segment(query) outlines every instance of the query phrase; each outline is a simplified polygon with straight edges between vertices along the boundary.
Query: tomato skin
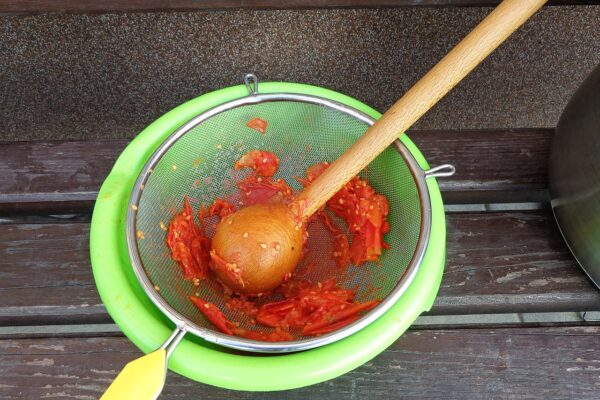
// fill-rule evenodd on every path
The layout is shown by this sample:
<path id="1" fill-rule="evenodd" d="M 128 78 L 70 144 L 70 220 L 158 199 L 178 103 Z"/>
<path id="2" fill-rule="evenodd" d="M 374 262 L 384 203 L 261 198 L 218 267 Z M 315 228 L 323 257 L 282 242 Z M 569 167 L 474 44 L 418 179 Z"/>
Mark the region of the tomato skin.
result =
<path id="1" fill-rule="evenodd" d="M 340 234 L 335 237 L 334 244 L 334 249 L 333 254 L 335 261 L 337 267 L 341 269 L 346 268 L 350 265 L 351 260 L 350 253 L 350 246 L 349 241 L 347 236 L 343 234 Z"/>
<path id="2" fill-rule="evenodd" d="M 255 302 L 250 300 L 244 296 L 236 296 L 229 294 L 231 295 L 226 295 L 225 300 L 225 305 L 228 309 L 232 309 L 243 313 L 250 316 L 254 316 L 258 313 L 258 309 Z"/>
<path id="3" fill-rule="evenodd" d="M 233 330 L 234 326 L 215 305 L 204 300 L 196 296 L 190 296 L 189 298 L 193 303 L 205 317 L 223 333 L 230 335 L 233 335 Z"/>
<path id="4" fill-rule="evenodd" d="M 314 181 L 314 180 L 324 172 L 324 170 L 328 168 L 330 164 L 327 162 L 323 162 L 321 163 L 315 164 L 309 167 L 306 172 L 307 180 L 310 182 Z"/>
<path id="5" fill-rule="evenodd" d="M 210 244 L 210 240 L 205 236 L 203 226 L 198 227 L 194 221 L 194 215 L 188 199 L 185 195 L 183 209 L 173 217 L 169 225 L 166 240 L 167 245 L 171 251 L 171 257 L 181 265 L 185 280 L 203 279 L 207 277 L 209 271 L 208 267 L 210 260 L 209 254 Z"/>
<path id="6" fill-rule="evenodd" d="M 211 267 L 213 269 L 217 269 L 226 273 L 230 280 L 238 282 L 243 286 L 245 286 L 245 282 L 243 280 L 241 272 L 241 268 L 234 262 L 229 263 L 217 254 L 215 250 L 210 250 L 209 255 L 212 262 Z"/>
<path id="7" fill-rule="evenodd" d="M 347 318 L 330 324 L 318 329 L 312 329 L 309 335 L 313 336 L 317 336 L 332 332 L 341 328 L 359 319 L 361 315 L 354 315 Z"/>
<path id="8" fill-rule="evenodd" d="M 293 282 L 281 290 L 287 299 L 277 302 L 264 304 L 260 307 L 256 316 L 256 321 L 264 325 L 285 330 L 294 329 L 300 329 L 303 335 L 315 335 L 327 333 L 352 322 L 360 317 L 360 313 L 370 309 L 379 303 L 378 300 L 362 303 L 354 303 L 354 291 L 339 288 L 333 279 L 314 285 L 302 282 Z"/>
<path id="9" fill-rule="evenodd" d="M 354 295 L 353 291 L 340 289 L 331 281 L 321 285 L 302 289 L 294 296 L 282 301 L 266 304 L 261 306 L 256 317 L 257 322 L 276 329 L 272 332 L 264 332 L 236 327 L 215 305 L 196 296 L 190 296 L 189 298 L 202 314 L 220 331 L 226 334 L 262 341 L 289 341 L 295 339 L 288 329 L 301 329 L 302 335 L 321 335 L 338 329 L 360 318 L 360 313 L 370 309 L 379 304 L 378 300 L 362 303 L 351 303 L 347 301 L 353 299 Z"/>
<path id="10" fill-rule="evenodd" d="M 253 330 L 237 327 L 230 321 L 224 315 L 217 306 L 197 296 L 190 296 L 189 298 L 202 314 L 221 332 L 230 335 L 242 337 L 254 340 L 274 342 L 285 341 L 289 341 L 293 340 L 293 336 L 288 332 L 277 329 L 275 331 L 266 333 L 257 330 Z"/>
<path id="11" fill-rule="evenodd" d="M 275 328 L 278 327 L 282 327 L 289 328 L 290 324 L 286 321 L 284 321 L 284 317 L 293 311 L 296 306 L 295 300 L 285 300 L 279 302 L 266 304 L 260 307 L 256 317 L 256 321 L 264 325 Z M 290 325 L 295 328 L 295 324 Z"/>
<path id="12" fill-rule="evenodd" d="M 358 315 L 359 312 L 369 310 L 375 307 L 379 303 L 378 299 L 363 303 L 356 303 L 345 308 L 337 307 L 319 316 L 317 320 L 309 322 L 302 331 L 302 335 L 313 335 L 319 331 L 323 331 L 323 329 L 341 321 L 348 320 Z M 345 322 L 350 324 L 351 321 Z"/>
<path id="13" fill-rule="evenodd" d="M 367 261 L 377 261 L 382 254 L 384 229 L 390 229 L 386 218 L 389 211 L 387 199 L 383 196 L 378 194 L 363 180 L 355 176 L 351 181 L 346 184 L 327 204 L 336 215 L 344 219 L 347 223 L 352 236 L 352 243 L 350 247 L 350 259 L 354 264 L 359 265 Z"/>
<path id="14" fill-rule="evenodd" d="M 268 177 L 260 177 L 255 175 L 251 175 L 244 179 L 237 184 L 242 196 L 242 202 L 244 206 L 248 206 L 256 204 L 271 203 L 285 203 L 291 201 L 293 198 L 293 190 L 287 185 L 283 179 L 274 180 Z"/>
<path id="15" fill-rule="evenodd" d="M 234 165 L 234 169 L 250 168 L 254 170 L 257 175 L 265 177 L 272 177 L 277 171 L 279 164 L 279 158 L 273 153 L 268 151 L 258 150 L 251 150 L 240 158 Z"/>
<path id="16" fill-rule="evenodd" d="M 246 126 L 259 132 L 263 134 L 263 136 L 266 132 L 268 124 L 267 121 L 264 120 L 258 117 L 256 117 L 247 122 Z"/>
<path id="17" fill-rule="evenodd" d="M 273 179 L 272 177 L 277 171 L 279 164 L 279 160 L 275 154 L 271 152 L 260 150 L 251 150 L 240 158 L 236 163 L 234 169 L 249 168 L 253 170 L 252 174 L 237 183 L 242 199 L 242 205 L 246 207 L 255 204 L 290 202 L 293 198 L 293 191 L 283 179 Z"/>
<path id="18" fill-rule="evenodd" d="M 199 220 L 201 221 L 205 218 L 217 216 L 222 219 L 236 211 L 236 209 L 234 205 L 227 201 L 222 199 L 215 199 L 209 208 L 201 208 L 198 214 Z"/>
<path id="19" fill-rule="evenodd" d="M 368 261 L 378 261 L 383 248 L 390 248 L 383 241 L 383 236 L 390 230 L 387 218 L 389 211 L 389 205 L 387 200 L 383 195 L 377 194 L 367 181 L 355 176 L 340 189 L 327 203 L 327 207 L 337 216 L 343 219 L 346 223 L 353 242 L 348 246 L 348 241 L 338 237 L 338 229 L 334 227 L 329 217 L 324 219 L 325 225 L 336 237 L 334 244 L 334 256 L 338 267 L 348 266 L 349 262 L 359 265 Z M 298 179 L 305 187 L 309 185 L 328 167 L 328 163 L 320 163 L 307 168 L 306 178 Z M 325 216 L 325 212 L 320 212 Z"/>

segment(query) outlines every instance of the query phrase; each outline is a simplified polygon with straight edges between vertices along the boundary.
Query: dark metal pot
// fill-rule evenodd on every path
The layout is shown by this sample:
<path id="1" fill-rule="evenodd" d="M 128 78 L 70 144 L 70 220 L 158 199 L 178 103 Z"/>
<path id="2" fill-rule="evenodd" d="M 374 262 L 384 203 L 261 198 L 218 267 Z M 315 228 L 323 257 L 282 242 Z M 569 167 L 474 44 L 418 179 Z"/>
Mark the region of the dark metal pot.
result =
<path id="1" fill-rule="evenodd" d="M 596 285 L 600 288 L 600 66 L 598 66 L 580 86 L 561 115 L 553 142 L 550 160 L 549 177 L 553 211 L 562 233 L 568 245 L 578 262 Z"/>

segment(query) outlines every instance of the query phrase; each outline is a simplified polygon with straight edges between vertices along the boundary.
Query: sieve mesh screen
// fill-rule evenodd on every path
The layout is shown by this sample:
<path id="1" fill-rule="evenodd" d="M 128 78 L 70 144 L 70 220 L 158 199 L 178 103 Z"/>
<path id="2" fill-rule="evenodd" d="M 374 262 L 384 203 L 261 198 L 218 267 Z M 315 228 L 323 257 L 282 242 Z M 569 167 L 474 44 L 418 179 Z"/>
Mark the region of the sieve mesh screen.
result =
<path id="1" fill-rule="evenodd" d="M 143 235 L 143 239 L 138 238 L 137 248 L 145 273 L 167 303 L 187 319 L 199 327 L 214 330 L 212 326 L 187 298 L 194 294 L 217 305 L 228 318 L 238 322 L 245 328 L 270 330 L 252 324 L 249 318 L 238 312 L 226 309 L 222 292 L 216 284 L 206 280 L 195 286 L 183 279 L 181 268 L 172 260 L 165 242 L 169 222 L 182 207 L 184 195 L 188 196 L 193 209 L 196 213 L 202 204 L 209 205 L 215 198 L 235 198 L 237 191 L 236 183 L 250 172 L 243 170 L 234 171 L 233 164 L 245 153 L 253 149 L 270 150 L 280 158 L 280 167 L 274 178 L 282 178 L 299 193 L 301 186 L 294 177 L 303 177 L 307 168 L 316 163 L 335 160 L 369 127 L 367 123 L 340 110 L 312 103 L 282 100 L 242 105 L 213 116 L 191 128 L 164 153 L 147 177 L 137 205 L 135 229 Z M 391 229 L 384 239 L 389 246 L 378 264 L 370 262 L 359 266 L 352 266 L 345 272 L 325 266 L 334 266 L 331 237 L 318 219 L 309 228 L 308 252 L 296 271 L 314 283 L 336 275 L 341 287 L 357 289 L 357 301 L 385 298 L 400 281 L 415 252 L 421 229 L 422 210 L 417 185 L 406 162 L 393 147 L 389 147 L 361 173 L 376 190 L 388 198 L 390 209 L 388 219 Z M 247 122 L 257 116 L 269 123 L 265 135 L 245 126 Z M 214 224 L 207 226 L 208 237 L 212 236 Z"/>

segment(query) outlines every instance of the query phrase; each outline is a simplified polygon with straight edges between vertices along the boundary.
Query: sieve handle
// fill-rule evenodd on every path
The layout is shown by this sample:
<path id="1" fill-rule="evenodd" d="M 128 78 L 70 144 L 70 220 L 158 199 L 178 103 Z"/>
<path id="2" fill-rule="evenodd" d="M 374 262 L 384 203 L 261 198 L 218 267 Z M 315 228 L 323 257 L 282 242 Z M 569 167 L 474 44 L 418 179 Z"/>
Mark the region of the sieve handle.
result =
<path id="1" fill-rule="evenodd" d="M 297 200 L 304 200 L 303 216 L 307 217 L 313 214 L 347 182 L 365 167 L 446 94 L 544 4 L 548 0 L 505 0 L 499 5 L 471 32 L 401 98 L 340 157 L 334 162 L 309 186 L 298 195 Z"/>
<path id="2" fill-rule="evenodd" d="M 157 398 L 161 392 L 164 385 L 166 375 L 168 358 L 174 349 L 186 333 L 185 327 L 181 327 L 174 332 L 160 348 L 150 353 L 128 363 L 114 380 L 100 399 L 101 400 L 129 400 L 133 399 L 146 400 L 153 400 Z"/>

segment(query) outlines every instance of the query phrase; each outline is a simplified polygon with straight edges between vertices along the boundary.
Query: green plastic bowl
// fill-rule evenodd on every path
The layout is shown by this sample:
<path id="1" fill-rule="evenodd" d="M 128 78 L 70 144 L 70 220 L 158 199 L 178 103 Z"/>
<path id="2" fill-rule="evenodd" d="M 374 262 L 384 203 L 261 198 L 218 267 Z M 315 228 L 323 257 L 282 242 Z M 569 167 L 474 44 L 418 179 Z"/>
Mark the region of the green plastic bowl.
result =
<path id="1" fill-rule="evenodd" d="M 200 338 L 188 334 L 177 347 L 169 361 L 169 369 L 196 381 L 229 389 L 253 391 L 267 391 L 291 389 L 310 385 L 337 377 L 367 362 L 391 345 L 414 321 L 423 312 L 431 308 L 441 281 L 445 258 L 445 218 L 440 192 L 434 178 L 427 181 L 431 201 L 432 219 L 430 239 L 422 264 L 409 288 L 391 308 L 374 322 L 353 335 L 328 345 L 297 353 L 270 355 L 238 352 L 206 342 Z M 174 330 L 174 326 L 148 298 L 135 277 L 127 251 L 125 221 L 129 197 L 134 183 L 147 160 L 165 139 L 178 128 L 195 116 L 222 103 L 247 96 L 247 88 L 242 84 L 206 94 L 184 103 L 161 117 L 140 133 L 122 153 L 101 188 L 95 206 L 91 225 L 90 244 L 91 262 L 95 281 L 102 300 L 112 318 L 129 339 L 146 354 L 160 346 Z M 327 89 L 295 83 L 267 82 L 260 85 L 260 93 L 296 93 L 323 97 L 355 108 L 377 119 L 382 115 L 361 102 L 339 93 Z M 400 139 L 409 150 L 423 169 L 430 168 L 422 154 L 405 134 Z"/>

